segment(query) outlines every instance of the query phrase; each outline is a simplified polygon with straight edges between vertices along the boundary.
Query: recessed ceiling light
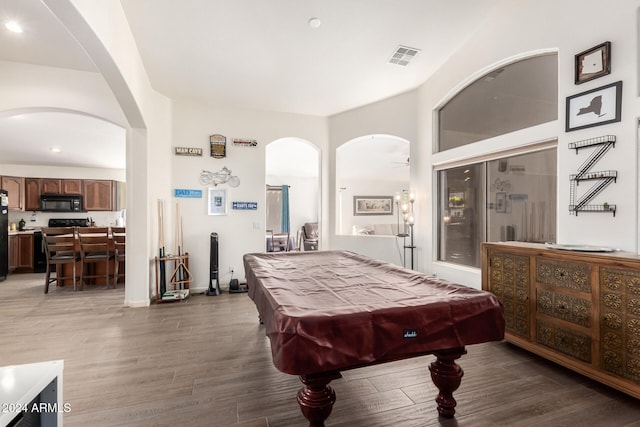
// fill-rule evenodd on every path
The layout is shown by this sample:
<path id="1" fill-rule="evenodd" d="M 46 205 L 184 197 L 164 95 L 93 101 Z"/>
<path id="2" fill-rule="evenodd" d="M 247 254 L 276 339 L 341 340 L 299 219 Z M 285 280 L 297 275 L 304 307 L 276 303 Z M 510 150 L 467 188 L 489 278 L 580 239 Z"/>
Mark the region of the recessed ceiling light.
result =
<path id="1" fill-rule="evenodd" d="M 5 27 L 10 31 L 16 33 L 21 33 L 24 31 L 23 30 L 21 26 L 18 22 L 14 21 L 9 21 L 5 23 Z"/>
<path id="2" fill-rule="evenodd" d="M 309 18 L 308 25 L 313 29 L 317 29 L 321 24 L 321 20 L 318 18 L 313 17 L 315 18 Z"/>
<path id="3" fill-rule="evenodd" d="M 61 151 L 61 149 L 57 147 L 51 147 L 50 150 L 51 152 L 56 153 L 60 153 Z"/>

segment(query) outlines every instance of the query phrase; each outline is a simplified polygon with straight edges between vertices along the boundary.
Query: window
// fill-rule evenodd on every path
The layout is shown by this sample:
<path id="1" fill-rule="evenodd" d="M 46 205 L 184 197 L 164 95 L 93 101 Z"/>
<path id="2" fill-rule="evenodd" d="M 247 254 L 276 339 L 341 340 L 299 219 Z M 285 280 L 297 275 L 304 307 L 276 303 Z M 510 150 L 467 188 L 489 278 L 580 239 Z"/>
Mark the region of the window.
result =
<path id="1" fill-rule="evenodd" d="M 557 80 L 557 54 L 532 57 L 497 69 L 478 79 L 462 90 L 450 100 L 439 111 L 439 152 L 547 122 L 557 120 L 557 101 L 558 97 Z"/>
<path id="2" fill-rule="evenodd" d="M 438 171 L 439 215 L 439 260 L 480 268 L 480 241 L 516 241 L 535 242 L 556 241 L 556 188 L 557 182 L 556 149 L 555 148 Z"/>
<path id="3" fill-rule="evenodd" d="M 437 186 L 438 199 L 438 260 L 474 267 L 480 267 L 480 242 L 513 240 L 532 242 L 554 241 L 556 237 L 557 141 L 529 144 L 521 140 L 527 136 L 526 128 L 557 120 L 558 107 L 557 72 L 557 53 L 528 58 L 499 68 L 481 77 L 459 92 L 439 110 Z M 461 160 L 459 154 L 451 156 L 451 167 L 447 165 L 447 151 L 474 143 L 473 160 Z M 492 142 L 499 139 L 500 152 Z M 495 138 L 513 132 L 505 138 Z"/>

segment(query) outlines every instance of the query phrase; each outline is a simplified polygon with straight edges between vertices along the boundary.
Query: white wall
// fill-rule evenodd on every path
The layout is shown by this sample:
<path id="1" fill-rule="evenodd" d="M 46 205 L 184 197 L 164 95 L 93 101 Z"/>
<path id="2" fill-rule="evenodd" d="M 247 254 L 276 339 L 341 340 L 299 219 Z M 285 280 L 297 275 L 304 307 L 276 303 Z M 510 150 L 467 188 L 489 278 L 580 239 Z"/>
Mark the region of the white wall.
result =
<path id="1" fill-rule="evenodd" d="M 419 89 L 419 145 L 417 157 L 419 174 L 413 177 L 421 193 L 427 193 L 434 189 L 431 162 L 448 160 L 443 156 L 432 156 L 433 136 L 435 132 L 434 110 L 454 93 L 482 74 L 500 64 L 517 59 L 527 54 L 545 51 L 558 51 L 559 74 L 558 120 L 529 130 L 491 139 L 474 147 L 466 147 L 464 152 L 457 152 L 458 159 L 473 155 L 475 151 L 502 149 L 547 139 L 558 138 L 558 213 L 557 218 L 558 242 L 603 245 L 637 251 L 638 231 L 637 140 L 636 136 L 638 111 L 637 84 L 638 79 L 637 22 L 639 1 L 618 0 L 608 3 L 605 12 L 601 3 L 570 0 L 559 2 L 548 0 L 529 0 L 517 2 L 505 2 L 504 7 L 494 17 L 487 21 L 480 32 L 471 37 L 467 45 L 452 55 L 450 60 Z M 605 190 L 607 200 L 618 205 L 619 210 L 614 218 L 609 214 L 570 215 L 568 211 L 569 199 L 569 177 L 586 158 L 567 148 L 567 143 L 608 134 L 617 135 L 619 141 L 597 168 L 619 170 L 619 181 Z M 565 98 L 569 96 L 613 82 L 623 80 L 622 122 L 614 124 L 565 133 Z M 610 75 L 576 86 L 574 82 L 574 55 L 605 41 L 612 41 L 612 71 Z M 435 255 L 435 245 L 425 244 L 419 250 L 424 270 L 476 287 L 480 287 L 480 270 L 455 268 L 433 262 Z M 429 206 L 418 210 L 419 221 L 434 224 L 435 201 L 429 201 Z M 435 226 L 429 229 L 417 228 L 420 242 L 435 242 Z"/>
<path id="2" fill-rule="evenodd" d="M 74 81 L 66 70 L 51 70 L 52 74 L 65 82 L 55 91 L 56 81 L 46 79 L 35 85 L 33 79 L 22 91 L 13 82 L 24 74 L 17 72 L 1 74 L 6 68 L 0 66 L 1 111 L 38 105 L 50 105 L 86 111 L 124 125 L 123 115 L 129 123 L 127 180 L 129 213 L 128 226 L 135 225 L 134 242 L 128 253 L 141 254 L 137 261 L 147 265 L 143 272 L 133 272 L 133 293 L 126 295 L 135 305 L 148 293 L 138 293 L 137 286 L 150 287 L 153 254 L 156 250 L 156 199 L 171 201 L 172 188 L 201 188 L 196 178 L 200 169 L 218 169 L 226 164 L 243 182 L 230 192 L 229 200 L 258 201 L 257 212 L 232 212 L 224 217 L 208 217 L 205 199 L 183 200 L 182 211 L 185 221 L 185 246 L 193 255 L 192 267 L 201 288 L 208 284 L 208 234 L 213 231 L 221 232 L 221 270 L 239 266 L 243 253 L 262 249 L 264 237 L 264 144 L 285 136 L 300 137 L 322 147 L 322 219 L 321 236 L 327 248 L 349 249 L 394 262 L 398 256 L 393 240 L 335 235 L 336 188 L 334 176 L 336 148 L 348 140 L 367 134 L 390 134 L 411 141 L 411 188 L 417 192 L 416 269 L 478 287 L 480 279 L 477 269 L 452 268 L 434 262 L 434 235 L 433 162 L 448 159 L 432 155 L 435 109 L 464 86 L 491 68 L 533 53 L 558 51 L 559 77 L 558 121 L 515 134 L 486 141 L 455 154 L 461 158 L 489 149 L 501 149 L 551 138 L 558 138 L 558 241 L 612 246 L 633 251 L 638 251 L 638 155 L 637 151 L 638 81 L 638 0 L 615 0 L 603 6 L 602 2 L 535 0 L 509 2 L 498 12 L 419 89 L 325 119 L 287 114 L 236 110 L 182 101 L 173 104 L 151 89 L 119 3 L 115 0 L 98 2 L 88 0 L 44 1 L 67 23 L 74 21 L 66 16 L 70 3 L 79 9 L 100 42 L 82 28 L 71 28 L 100 68 L 124 113 L 116 111 L 112 100 L 92 99 L 91 91 L 104 92 L 104 83 L 99 76 L 74 72 L 79 78 Z M 615 217 L 599 214 L 573 216 L 568 213 L 569 177 L 584 160 L 566 147 L 569 142 L 614 133 L 619 141 L 598 167 L 618 170 L 619 181 L 605 190 L 608 202 L 619 206 Z M 565 97 L 617 81 L 623 80 L 622 122 L 568 133 L 564 132 Z M 612 42 L 612 74 L 578 86 L 573 83 L 574 54 L 608 40 Z M 172 157 L 172 145 L 207 147 L 209 134 L 258 139 L 260 145 L 254 149 L 229 147 L 228 159 Z M 97 53 L 100 47 L 111 55 L 112 64 Z M 135 115 L 138 107 L 145 119 Z"/>
<path id="3" fill-rule="evenodd" d="M 379 179 L 377 180 L 365 180 L 343 179 L 340 186 L 341 188 L 338 194 L 338 207 L 337 211 L 341 216 L 341 223 L 336 231 L 339 234 L 347 235 L 354 234 L 354 226 L 360 226 L 370 224 L 392 224 L 394 232 L 397 228 L 397 209 L 394 199 L 393 206 L 393 215 L 362 215 L 354 216 L 353 196 L 382 196 L 393 197 L 396 193 L 407 189 L 408 185 L 408 179 L 405 181 L 395 181 Z M 400 221 L 403 222 L 401 211 Z"/>
<path id="4" fill-rule="evenodd" d="M 401 264 L 395 237 L 380 237 L 341 235 L 336 234 L 337 203 L 339 196 L 339 185 L 336 181 L 335 173 L 336 167 L 336 149 L 346 142 L 365 135 L 383 134 L 400 137 L 410 142 L 411 175 L 414 176 L 414 144 L 417 140 L 417 100 L 415 90 L 376 103 L 329 117 L 329 128 L 331 141 L 330 152 L 330 181 L 331 195 L 328 201 L 330 212 L 330 248 L 349 250 L 397 264 Z M 417 194 L 419 199 L 423 194 Z"/>
<path id="5" fill-rule="evenodd" d="M 24 109 L 54 107 L 58 109 L 66 109 L 88 113 L 120 125 L 126 125 L 126 120 L 121 109 L 102 75 L 98 73 L 19 63 L 0 61 L 0 85 L 2 92 L 0 99 L 0 112 L 5 112 Z"/>
<path id="6" fill-rule="evenodd" d="M 616 0 L 607 5 L 606 14 L 599 2 L 536 0 L 505 2 L 503 8 L 487 21 L 479 31 L 416 91 L 330 117 L 332 157 L 337 146 L 350 139 L 364 134 L 383 133 L 401 136 L 411 141 L 411 188 L 416 190 L 416 229 L 417 256 L 416 269 L 480 288 L 480 273 L 478 269 L 464 268 L 435 262 L 436 235 L 433 163 L 465 159 L 487 151 L 496 151 L 558 138 L 558 242 L 604 245 L 638 252 L 637 116 L 640 111 L 638 97 L 638 34 L 637 29 L 639 1 Z M 530 55 L 558 51 L 559 79 L 558 120 L 529 130 L 518 132 L 453 151 L 448 157 L 432 154 L 436 132 L 434 111 L 462 88 L 491 69 Z M 619 205 L 615 218 L 609 214 L 570 215 L 568 211 L 569 197 L 569 177 L 585 159 L 567 148 L 568 143 L 607 134 L 615 134 L 619 141 L 597 168 L 618 170 L 619 181 L 606 189 L 607 202 Z M 565 133 L 565 97 L 617 81 L 623 80 L 622 122 L 614 124 Z M 577 86 L 573 82 L 574 55 L 605 41 L 612 41 L 612 74 Z M 377 243 L 368 238 L 354 238 L 332 235 L 331 246 L 350 249 L 394 262 L 388 241 Z M 335 212 L 336 188 L 332 185 L 331 212 Z M 333 156 L 331 170 L 336 170 Z"/>
<path id="7" fill-rule="evenodd" d="M 233 277 L 243 280 L 244 274 L 242 258 L 245 253 L 265 251 L 265 145 L 280 138 L 291 137 L 303 139 L 319 147 L 322 153 L 327 153 L 327 119 L 318 117 L 281 113 L 222 108 L 213 105 L 186 101 L 173 101 L 173 145 L 203 148 L 203 157 L 174 156 L 172 160 L 172 189 L 202 189 L 205 196 L 206 188 L 197 181 L 201 170 L 217 171 L 226 165 L 242 182 L 236 189 L 223 185 L 218 187 L 228 189 L 228 201 L 258 202 L 258 209 L 254 211 L 234 211 L 229 208 L 226 216 L 208 216 L 206 196 L 201 199 L 179 199 L 183 223 L 184 246 L 190 255 L 190 268 L 196 280 L 192 288 L 205 289 L 209 284 L 209 251 L 210 233 L 218 232 L 220 284 L 224 289 L 231 278 L 228 267 L 233 266 L 236 272 Z M 223 159 L 215 159 L 209 156 L 209 137 L 212 133 L 227 136 L 227 156 Z M 240 147 L 232 145 L 233 138 L 246 138 L 258 140 L 258 147 Z M 320 176 L 327 176 L 324 165 Z"/>

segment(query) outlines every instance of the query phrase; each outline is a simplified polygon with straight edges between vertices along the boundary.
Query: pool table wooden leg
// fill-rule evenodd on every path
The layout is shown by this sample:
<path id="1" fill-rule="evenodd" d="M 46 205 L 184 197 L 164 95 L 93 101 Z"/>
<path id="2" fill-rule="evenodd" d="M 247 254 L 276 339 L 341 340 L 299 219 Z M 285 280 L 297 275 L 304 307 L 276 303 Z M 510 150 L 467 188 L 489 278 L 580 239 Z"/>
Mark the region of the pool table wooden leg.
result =
<path id="1" fill-rule="evenodd" d="M 341 374 L 336 371 L 310 375 L 300 375 L 300 379 L 305 386 L 299 390 L 297 397 L 302 413 L 309 422 L 309 427 L 324 427 L 324 422 L 330 414 L 334 403 L 336 399 L 335 391 L 328 385 L 332 380 L 342 378 Z"/>
<path id="2" fill-rule="evenodd" d="M 452 418 L 455 414 L 456 401 L 453 397 L 453 393 L 460 385 L 463 374 L 462 368 L 454 361 L 467 353 L 464 347 L 461 348 L 451 349 L 434 352 L 437 360 L 430 364 L 429 368 L 433 382 L 440 391 L 436 399 L 438 414 L 445 418 Z"/>

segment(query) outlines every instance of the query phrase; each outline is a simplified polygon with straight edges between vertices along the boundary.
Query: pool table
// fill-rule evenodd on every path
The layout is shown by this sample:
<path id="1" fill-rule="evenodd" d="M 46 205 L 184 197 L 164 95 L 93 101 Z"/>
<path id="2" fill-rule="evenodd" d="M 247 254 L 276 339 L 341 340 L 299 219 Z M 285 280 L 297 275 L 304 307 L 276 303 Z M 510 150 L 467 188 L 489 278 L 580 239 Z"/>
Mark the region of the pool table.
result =
<path id="1" fill-rule="evenodd" d="M 436 278 L 348 251 L 248 253 L 243 257 L 249 297 L 254 301 L 271 345 L 273 364 L 282 372 L 299 376 L 304 386 L 298 393 L 297 399 L 303 414 L 312 426 L 323 426 L 336 399 L 335 393 L 329 385 L 330 381 L 341 377 L 340 371 L 433 353 L 437 358 L 429 366 L 432 379 L 439 391 L 436 401 L 439 416 L 450 418 L 454 416 L 456 403 L 452 393 L 460 386 L 463 371 L 454 361 L 466 353 L 465 346 L 485 342 L 502 340 L 504 336 L 504 320 L 502 306 L 493 294 Z"/>

